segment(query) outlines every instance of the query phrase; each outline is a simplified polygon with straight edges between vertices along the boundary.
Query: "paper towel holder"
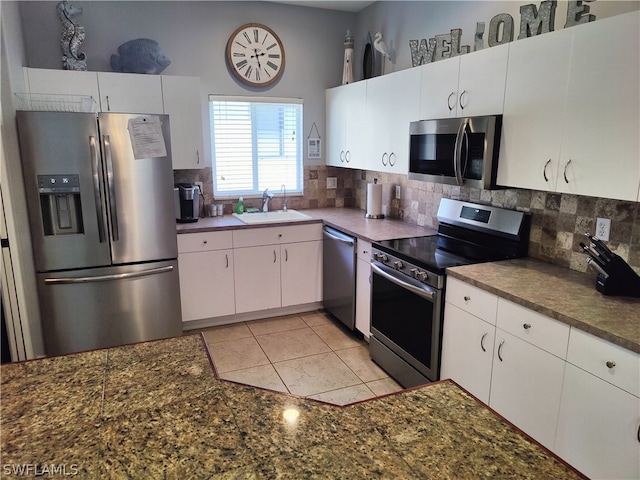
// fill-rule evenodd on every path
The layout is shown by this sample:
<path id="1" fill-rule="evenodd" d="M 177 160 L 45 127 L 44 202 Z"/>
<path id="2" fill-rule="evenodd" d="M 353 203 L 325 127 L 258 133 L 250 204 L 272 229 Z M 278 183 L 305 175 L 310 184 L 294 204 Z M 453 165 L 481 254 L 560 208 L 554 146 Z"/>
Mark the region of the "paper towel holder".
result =
<path id="1" fill-rule="evenodd" d="M 373 190 L 370 186 L 377 185 L 377 178 L 374 178 L 373 184 L 369 184 L 367 191 L 367 211 L 365 214 L 365 219 L 384 219 L 384 215 L 382 212 L 382 199 L 381 184 L 378 188 L 380 189 L 379 193 L 378 198 L 374 200 L 370 197 Z M 379 204 L 377 209 L 373 209 L 373 201 L 377 200 Z M 370 214 L 371 210 L 378 210 L 380 213 L 371 213 Z"/>

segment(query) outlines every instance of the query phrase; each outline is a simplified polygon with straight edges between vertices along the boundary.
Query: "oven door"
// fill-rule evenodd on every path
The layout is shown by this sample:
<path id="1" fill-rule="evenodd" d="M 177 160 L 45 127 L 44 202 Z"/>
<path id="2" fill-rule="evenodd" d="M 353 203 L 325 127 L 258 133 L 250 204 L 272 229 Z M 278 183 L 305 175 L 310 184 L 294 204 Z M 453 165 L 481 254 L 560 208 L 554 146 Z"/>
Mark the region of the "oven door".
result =
<path id="1" fill-rule="evenodd" d="M 371 333 L 370 353 L 372 358 L 395 379 L 405 387 L 418 385 L 439 379 L 439 366 L 442 325 L 442 313 L 443 291 L 423 284 L 380 263 L 372 262 Z M 421 375 L 415 375 L 416 371 Z"/>

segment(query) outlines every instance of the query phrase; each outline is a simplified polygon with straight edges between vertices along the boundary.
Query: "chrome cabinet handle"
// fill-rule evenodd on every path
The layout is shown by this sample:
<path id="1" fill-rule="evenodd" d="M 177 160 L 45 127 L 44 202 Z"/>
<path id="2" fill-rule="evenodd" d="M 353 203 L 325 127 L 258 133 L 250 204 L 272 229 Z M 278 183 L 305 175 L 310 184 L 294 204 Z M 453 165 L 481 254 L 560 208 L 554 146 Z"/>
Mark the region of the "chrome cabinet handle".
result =
<path id="1" fill-rule="evenodd" d="M 525 323 L 524 325 L 523 323 L 523 327 L 526 331 L 527 330 L 531 328 L 531 324 L 527 323 Z"/>
<path id="2" fill-rule="evenodd" d="M 110 111 L 110 108 L 109 97 L 107 94 L 106 98 L 107 106 L 107 111 Z"/>
<path id="3" fill-rule="evenodd" d="M 384 152 L 381 158 L 381 163 L 382 161 L 383 166 L 387 166 L 387 162 L 385 161 L 385 157 L 387 157 L 387 153 L 385 152 Z"/>
<path id="4" fill-rule="evenodd" d="M 340 155 L 340 161 L 342 162 L 346 161 L 344 159 L 344 154 L 345 154 L 344 150 L 341 150 Z"/>
<path id="5" fill-rule="evenodd" d="M 638 442 L 640 442 L 640 426 L 638 427 L 637 438 Z"/>
<path id="6" fill-rule="evenodd" d="M 288 260 L 288 249 L 285 249 L 285 262 L 289 261 Z"/>
<path id="7" fill-rule="evenodd" d="M 616 365 L 617 364 L 613 361 L 607 361 L 606 364 L 606 366 L 610 369 L 614 368 Z"/>
<path id="8" fill-rule="evenodd" d="M 345 160 L 348 164 L 349 163 L 351 158 L 350 152 L 348 149 L 345 154 Z"/>
<path id="9" fill-rule="evenodd" d="M 451 92 L 447 99 L 447 104 L 450 111 L 454 110 L 453 109 L 453 106 L 451 105 L 451 101 L 450 101 L 453 96 L 455 96 L 456 92 Z M 454 105 L 455 107 L 455 102 Z"/>
<path id="10" fill-rule="evenodd" d="M 396 157 L 394 152 L 393 151 L 390 155 L 389 153 L 389 165 L 393 167 L 394 165 L 395 167 L 395 157 Z M 392 162 L 392 158 L 394 159 Z"/>
<path id="11" fill-rule="evenodd" d="M 543 176 L 545 180 L 545 182 L 548 182 L 549 180 L 547 176 L 547 166 L 551 163 L 551 159 L 548 159 L 544 166 L 543 171 Z"/>
<path id="12" fill-rule="evenodd" d="M 567 184 L 569 183 L 569 181 L 567 177 L 567 168 L 571 162 L 571 158 L 565 165 L 564 170 L 564 179 Z"/>
<path id="13" fill-rule="evenodd" d="M 276 263 L 277 258 L 276 253 L 275 249 L 274 251 L 273 249 L 273 263 Z"/>
<path id="14" fill-rule="evenodd" d="M 497 354 L 500 361 L 503 361 L 503 359 L 501 355 L 501 351 L 502 347 L 505 342 L 504 338 L 500 343 L 498 349 Z"/>
<path id="15" fill-rule="evenodd" d="M 229 259 L 228 254 L 225 254 L 226 264 L 225 268 L 229 268 Z"/>
<path id="16" fill-rule="evenodd" d="M 483 344 L 485 339 L 488 334 L 488 332 L 485 332 L 482 336 L 481 338 L 480 345 L 483 352 L 486 352 L 486 350 Z"/>
<path id="17" fill-rule="evenodd" d="M 195 163 L 200 164 L 200 159 L 199 150 L 197 150 L 196 153 L 197 162 Z"/>
<path id="18" fill-rule="evenodd" d="M 459 97 L 459 105 L 462 110 L 464 109 L 464 106 L 462 102 L 465 95 L 467 93 L 466 90 L 463 90 Z"/>

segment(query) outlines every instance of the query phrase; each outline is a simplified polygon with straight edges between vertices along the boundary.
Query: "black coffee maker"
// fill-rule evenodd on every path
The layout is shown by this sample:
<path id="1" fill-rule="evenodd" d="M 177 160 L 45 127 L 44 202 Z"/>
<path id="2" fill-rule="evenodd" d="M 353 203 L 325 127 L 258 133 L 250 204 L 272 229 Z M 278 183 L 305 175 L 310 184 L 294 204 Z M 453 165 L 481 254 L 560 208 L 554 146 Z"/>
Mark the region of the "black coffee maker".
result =
<path id="1" fill-rule="evenodd" d="M 199 205 L 200 189 L 198 185 L 189 183 L 179 183 L 174 185 L 174 197 L 176 213 L 176 219 L 178 223 L 186 223 L 197 222 L 199 217 Z"/>

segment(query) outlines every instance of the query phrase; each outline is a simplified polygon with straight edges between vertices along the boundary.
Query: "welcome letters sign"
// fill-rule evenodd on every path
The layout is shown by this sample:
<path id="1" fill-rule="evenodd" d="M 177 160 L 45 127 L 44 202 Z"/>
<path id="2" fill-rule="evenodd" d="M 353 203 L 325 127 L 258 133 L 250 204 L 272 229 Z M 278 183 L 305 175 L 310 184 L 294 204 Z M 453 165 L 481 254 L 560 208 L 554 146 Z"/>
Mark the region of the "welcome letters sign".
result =
<path id="1" fill-rule="evenodd" d="M 469 45 L 461 46 L 462 29 L 452 29 L 450 33 L 437 35 L 433 38 L 409 41 L 413 67 L 468 53 L 472 50 Z M 541 2 L 538 9 L 535 4 L 528 4 L 520 7 L 520 24 L 518 39 L 526 38 L 549 32 L 554 30 L 557 0 L 546 0 Z M 513 17 L 505 12 L 494 16 L 490 21 L 487 42 L 489 47 L 500 45 L 513 41 L 515 24 Z M 583 0 L 574 0 L 568 2 L 566 17 L 564 28 L 593 21 L 596 19 L 595 15 L 589 13 L 590 7 L 583 4 Z M 485 22 L 478 22 L 476 28 L 473 51 L 484 49 Z M 596 0 L 584 0 L 586 2 L 591 2 Z"/>

